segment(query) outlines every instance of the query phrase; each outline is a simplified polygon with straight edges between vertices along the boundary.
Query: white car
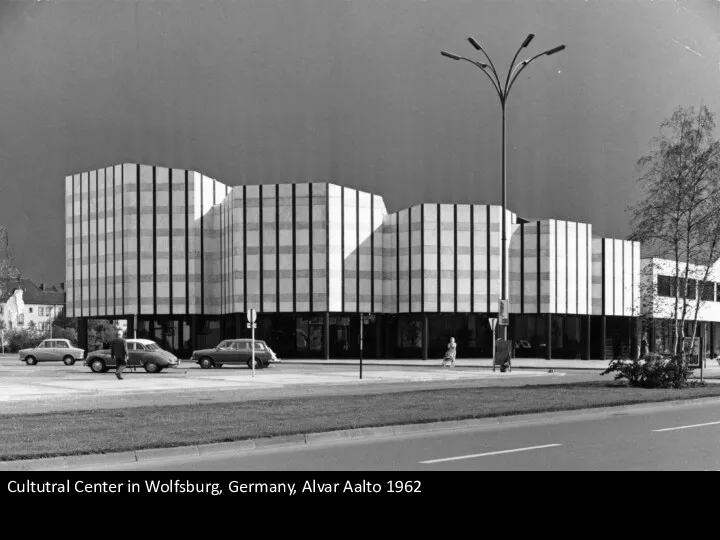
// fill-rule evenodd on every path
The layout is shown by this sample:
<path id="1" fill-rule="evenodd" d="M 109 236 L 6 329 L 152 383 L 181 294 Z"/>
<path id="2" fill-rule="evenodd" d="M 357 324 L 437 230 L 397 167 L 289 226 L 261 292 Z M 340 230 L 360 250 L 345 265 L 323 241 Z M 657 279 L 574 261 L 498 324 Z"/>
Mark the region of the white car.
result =
<path id="1" fill-rule="evenodd" d="M 34 365 L 39 362 L 50 361 L 62 361 L 66 365 L 71 366 L 77 361 L 83 359 L 85 352 L 84 350 L 72 346 L 69 340 L 65 339 L 46 339 L 34 348 L 23 349 L 19 351 L 19 359 L 26 362 L 27 365 Z"/>

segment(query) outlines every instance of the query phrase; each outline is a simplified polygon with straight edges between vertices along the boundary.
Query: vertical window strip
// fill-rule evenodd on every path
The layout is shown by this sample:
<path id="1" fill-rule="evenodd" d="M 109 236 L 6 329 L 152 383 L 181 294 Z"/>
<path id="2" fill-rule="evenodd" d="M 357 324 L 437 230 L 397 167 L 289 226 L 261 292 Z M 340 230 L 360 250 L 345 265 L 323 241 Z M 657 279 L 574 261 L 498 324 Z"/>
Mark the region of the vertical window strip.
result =
<path id="1" fill-rule="evenodd" d="M 475 275 L 474 262 L 475 245 L 474 234 L 474 204 L 470 204 L 470 209 L 470 312 L 475 313 L 474 288 Z"/>
<path id="2" fill-rule="evenodd" d="M 370 210 L 371 228 L 371 235 L 370 237 L 371 245 L 370 249 L 371 253 L 370 259 L 371 265 L 370 279 L 371 293 L 371 312 L 375 313 L 375 264 L 374 266 L 375 258 L 375 246 L 374 241 L 375 237 L 374 208 L 374 195 L 370 194 L 370 198 L 371 206 Z M 329 228 L 329 220 L 328 222 L 328 230 Z M 329 251 L 329 243 L 328 245 L 328 253 Z M 329 270 L 329 262 L 328 264 L 328 272 Z M 329 293 L 328 295 L 328 302 L 329 300 Z"/>
<path id="3" fill-rule="evenodd" d="M 412 313 L 412 235 L 412 207 L 407 209 L 408 221 L 408 275 L 408 313 Z"/>
<path id="4" fill-rule="evenodd" d="M 360 195 L 356 190 L 355 196 L 356 206 L 356 217 L 355 221 L 356 237 L 356 308 L 356 312 L 361 312 L 360 283 L 360 236 L 359 232 L 360 226 L 360 207 L 359 203 Z"/>
<path id="5" fill-rule="evenodd" d="M 264 276 L 263 233 L 264 226 L 263 203 L 263 185 L 259 185 L 259 192 L 258 206 L 259 210 L 259 278 L 260 302 L 259 311 L 264 313 Z"/>
<path id="6" fill-rule="evenodd" d="M 536 245 L 537 253 L 537 284 L 536 288 L 537 300 L 537 314 L 541 314 L 542 310 L 541 303 L 541 223 L 539 220 L 536 225 L 537 229 Z"/>
<path id="7" fill-rule="evenodd" d="M 454 294 L 454 312 L 457 313 L 458 309 L 458 219 L 457 221 L 458 211 L 457 204 L 453 204 L 453 224 L 454 246 Z"/>
<path id="8" fill-rule="evenodd" d="M 276 312 L 280 312 L 280 194 L 279 184 L 275 188 L 276 201 L 275 210 L 276 210 L 275 217 L 276 242 L 275 246 L 276 256 Z"/>
<path id="9" fill-rule="evenodd" d="M 487 278 L 487 312 L 491 313 L 491 241 L 491 210 L 490 205 L 486 205 L 486 238 Z"/>
<path id="10" fill-rule="evenodd" d="M 292 268 L 293 272 L 292 283 L 293 305 L 293 314 L 295 314 L 297 310 L 297 279 L 296 256 L 297 252 L 296 239 L 296 184 L 292 183 Z"/>
<path id="11" fill-rule="evenodd" d="M 442 311 L 441 293 L 441 283 L 442 279 L 441 268 L 441 205 L 437 203 L 437 226 L 436 230 L 437 238 L 437 311 L 440 312 Z"/>
<path id="12" fill-rule="evenodd" d="M 314 312 L 313 293 L 313 250 L 313 205 L 312 192 L 313 183 L 311 182 L 308 187 L 309 227 L 309 290 L 310 294 L 309 301 L 310 312 Z"/>
<path id="13" fill-rule="evenodd" d="M 157 237 L 157 168 L 153 165 L 153 175 L 152 180 L 153 194 L 152 198 L 153 204 L 153 309 L 153 313 L 157 315 Z"/>
<path id="14" fill-rule="evenodd" d="M 174 311 L 173 264 L 173 201 L 173 170 L 169 168 L 168 171 L 168 212 L 169 234 L 168 239 L 169 243 L 168 247 L 169 253 L 169 314 L 173 315 Z"/>
<path id="15" fill-rule="evenodd" d="M 520 226 L 520 313 L 524 315 L 524 264 L 525 252 L 524 243 L 525 227 L 525 223 L 521 223 Z"/>
<path id="16" fill-rule="evenodd" d="M 137 228 L 136 235 L 136 251 L 137 299 L 137 304 L 136 313 L 142 313 L 141 298 L 142 300 L 141 287 L 141 242 L 140 233 L 141 229 L 140 216 L 141 199 L 140 182 L 140 167 L 139 163 L 136 167 L 136 224 Z"/>
<path id="17" fill-rule="evenodd" d="M 247 293 L 247 280 L 248 276 L 247 259 L 247 190 L 245 185 L 242 186 L 243 204 L 243 294 L 244 310 L 246 313 L 248 308 Z"/>
<path id="18" fill-rule="evenodd" d="M 424 233 L 425 217 L 424 209 L 426 205 L 422 204 L 420 206 L 420 233 L 421 237 L 420 246 L 420 277 L 421 275 L 420 284 L 421 306 L 420 311 L 424 313 L 426 311 L 425 302 L 425 268 L 424 264 L 425 254 L 425 237 Z"/>
<path id="19" fill-rule="evenodd" d="M 345 305 L 345 187 L 341 187 L 341 259 L 341 309 L 344 314 L 346 310 Z"/>
<path id="20" fill-rule="evenodd" d="M 95 207 L 96 211 L 95 215 L 96 219 L 96 260 L 95 264 L 96 268 L 95 270 L 96 280 L 96 315 L 100 315 L 99 304 L 100 304 L 99 297 L 100 297 L 99 292 L 99 254 L 99 171 L 97 171 L 95 179 L 95 193 L 96 203 Z"/>

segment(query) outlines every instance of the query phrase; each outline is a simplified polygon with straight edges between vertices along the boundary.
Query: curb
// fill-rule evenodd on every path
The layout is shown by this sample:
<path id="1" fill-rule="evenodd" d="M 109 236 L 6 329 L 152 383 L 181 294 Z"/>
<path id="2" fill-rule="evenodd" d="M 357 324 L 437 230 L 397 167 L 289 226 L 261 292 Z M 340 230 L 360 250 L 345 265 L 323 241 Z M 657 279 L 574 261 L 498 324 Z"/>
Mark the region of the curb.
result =
<path id="1" fill-rule="evenodd" d="M 545 412 L 481 418 L 374 427 L 368 427 L 227 442 L 164 448 L 155 448 L 114 453 L 69 456 L 26 460 L 0 461 L 0 471 L 34 471 L 73 470 L 77 467 L 92 467 L 96 469 L 103 469 L 113 465 L 154 461 L 170 457 L 196 457 L 222 454 L 246 452 L 263 449 L 299 447 L 380 437 L 394 437 L 425 433 L 519 425 L 566 420 L 574 418 L 600 417 L 624 412 L 639 414 L 652 410 L 676 408 L 690 408 L 720 402 L 720 396 L 694 399 L 666 401 L 583 409 Z"/>

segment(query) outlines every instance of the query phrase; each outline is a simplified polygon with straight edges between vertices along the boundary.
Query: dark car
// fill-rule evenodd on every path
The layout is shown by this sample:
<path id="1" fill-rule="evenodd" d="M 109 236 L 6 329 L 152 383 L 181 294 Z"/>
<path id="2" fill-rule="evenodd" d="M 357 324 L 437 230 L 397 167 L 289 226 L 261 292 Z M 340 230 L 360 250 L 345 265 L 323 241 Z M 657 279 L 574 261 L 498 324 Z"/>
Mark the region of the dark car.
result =
<path id="1" fill-rule="evenodd" d="M 214 367 L 220 368 L 224 365 L 239 365 L 244 364 L 252 369 L 252 358 L 251 339 L 231 339 L 223 341 L 214 348 L 194 351 L 191 357 L 191 361 L 198 363 L 201 367 L 206 369 Z M 267 368 L 273 360 L 273 356 L 269 348 L 265 342 L 260 340 L 255 340 L 255 369 Z"/>
<path id="2" fill-rule="evenodd" d="M 176 368 L 180 365 L 177 357 L 171 353 L 160 348 L 157 344 L 150 340 L 144 339 L 127 339 L 129 357 L 127 361 L 128 366 L 142 367 L 149 373 L 158 373 L 167 368 Z M 84 365 L 89 366 L 93 372 L 99 373 L 108 371 L 108 369 L 117 367 L 115 361 L 111 358 L 110 349 L 109 348 L 91 352 L 84 361 Z"/>

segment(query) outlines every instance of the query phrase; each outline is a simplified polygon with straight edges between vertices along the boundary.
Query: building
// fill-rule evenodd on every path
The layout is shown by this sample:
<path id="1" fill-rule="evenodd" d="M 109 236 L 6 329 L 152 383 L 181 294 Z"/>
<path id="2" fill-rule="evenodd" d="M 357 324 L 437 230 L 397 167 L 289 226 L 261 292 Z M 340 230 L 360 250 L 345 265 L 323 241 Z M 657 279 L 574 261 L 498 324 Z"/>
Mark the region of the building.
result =
<path id="1" fill-rule="evenodd" d="M 645 321 L 643 331 L 652 351 L 670 353 L 674 344 L 675 328 L 673 321 L 675 308 L 675 286 L 680 285 L 678 317 L 682 315 L 682 296 L 687 289 L 687 307 L 685 326 L 685 336 L 691 336 L 693 332 L 692 326 L 697 311 L 698 330 L 696 336 L 702 339 L 706 356 L 716 356 L 720 351 L 720 285 L 716 281 L 720 276 L 720 259 L 711 267 L 691 264 L 688 269 L 684 263 L 680 263 L 676 270 L 674 261 L 655 258 L 642 259 L 641 293 L 642 301 L 642 311 Z M 688 275 L 687 288 L 685 286 L 685 273 L 687 269 Z M 677 285 L 675 275 L 680 276 Z"/>
<path id="2" fill-rule="evenodd" d="M 232 188 L 197 172 L 142 165 L 124 164 L 66 177 L 66 272 L 68 317 L 79 317 L 81 347 L 89 319 L 127 319 L 129 334 L 152 339 L 183 356 L 200 347 L 213 346 L 222 338 L 248 336 L 245 313 L 251 306 L 259 312 L 256 336 L 269 342 L 275 351 L 284 357 L 358 358 L 360 314 L 371 314 L 364 331 L 365 358 L 441 358 L 450 335 L 457 339 L 461 357 L 491 357 L 492 335 L 487 318 L 497 316 L 501 287 L 501 206 L 426 203 L 389 214 L 380 196 L 329 183 L 246 185 Z M 551 219 L 527 220 L 508 210 L 508 269 L 511 321 L 509 337 L 517 342 L 517 356 L 582 359 L 612 355 L 614 346 L 635 347 L 640 306 L 641 250 L 637 242 L 597 237 L 590 224 Z"/>
<path id="3" fill-rule="evenodd" d="M 40 333 L 50 332 L 52 323 L 65 307 L 65 293 L 64 284 L 47 286 L 43 282 L 39 286 L 28 279 L 13 279 L 5 281 L 0 289 L 9 292 L 4 297 L 0 298 L 0 319 L 5 325 L 5 329 L 28 328 L 34 327 Z M 22 302 L 22 311 L 13 317 L 7 304 L 14 296 Z"/>

